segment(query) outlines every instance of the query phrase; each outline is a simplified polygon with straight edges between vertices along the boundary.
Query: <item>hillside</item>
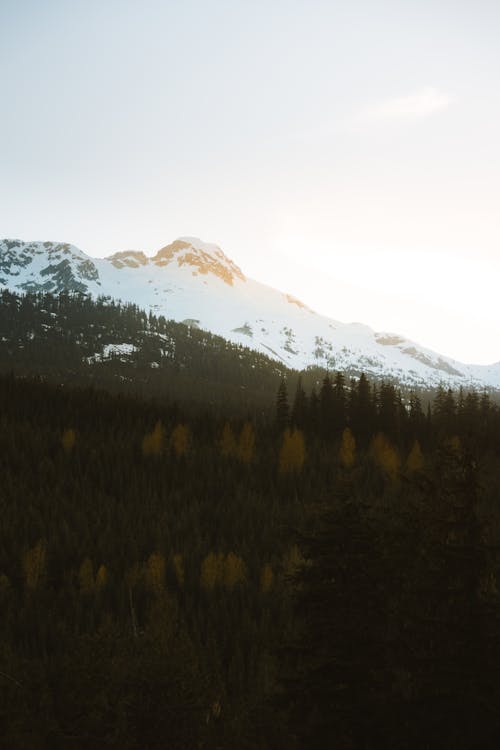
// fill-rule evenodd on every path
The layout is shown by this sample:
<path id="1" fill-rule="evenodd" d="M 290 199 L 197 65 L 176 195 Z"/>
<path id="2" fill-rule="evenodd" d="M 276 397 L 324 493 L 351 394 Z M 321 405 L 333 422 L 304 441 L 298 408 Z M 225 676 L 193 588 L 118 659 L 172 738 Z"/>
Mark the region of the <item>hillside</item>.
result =
<path id="1" fill-rule="evenodd" d="M 216 403 L 219 408 L 244 409 L 268 408 L 273 404 L 280 378 L 290 372 L 281 364 L 247 347 L 229 342 L 208 332 L 144 312 L 132 304 L 120 304 L 108 299 L 93 299 L 79 293 L 53 295 L 46 293 L 31 293 L 21 296 L 5 291 L 0 294 L 0 371 L 26 375 L 37 375 L 59 383 L 74 384 L 91 384 L 113 390 L 125 391 L 201 404 L 205 406 Z"/>

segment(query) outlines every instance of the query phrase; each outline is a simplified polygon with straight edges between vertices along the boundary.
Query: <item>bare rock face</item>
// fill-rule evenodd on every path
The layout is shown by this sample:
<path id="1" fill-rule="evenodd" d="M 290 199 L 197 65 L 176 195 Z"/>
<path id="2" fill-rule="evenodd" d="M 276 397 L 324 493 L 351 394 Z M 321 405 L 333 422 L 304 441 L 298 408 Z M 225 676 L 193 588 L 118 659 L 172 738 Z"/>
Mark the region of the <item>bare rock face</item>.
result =
<path id="1" fill-rule="evenodd" d="M 94 261 L 77 248 L 66 243 L 40 242 L 25 243 L 19 240 L 2 240 L 0 244 L 0 285 L 26 292 L 44 292 L 59 293 L 64 291 L 86 293 L 90 282 L 99 285 L 99 273 Z"/>
<path id="2" fill-rule="evenodd" d="M 118 252 L 109 257 L 108 260 L 112 263 L 114 267 L 119 269 L 125 266 L 132 268 L 136 268 L 148 264 L 148 259 L 144 253 L 140 251 L 121 251 L 123 252 Z"/>
<path id="3" fill-rule="evenodd" d="M 227 284 L 232 286 L 236 277 L 243 281 L 245 277 L 240 268 L 224 254 L 218 246 L 203 243 L 195 238 L 177 240 L 158 251 L 156 255 L 152 258 L 152 262 L 159 267 L 164 267 L 175 261 L 178 266 L 186 266 L 192 269 L 192 275 L 203 274 L 211 274 L 219 278 Z"/>

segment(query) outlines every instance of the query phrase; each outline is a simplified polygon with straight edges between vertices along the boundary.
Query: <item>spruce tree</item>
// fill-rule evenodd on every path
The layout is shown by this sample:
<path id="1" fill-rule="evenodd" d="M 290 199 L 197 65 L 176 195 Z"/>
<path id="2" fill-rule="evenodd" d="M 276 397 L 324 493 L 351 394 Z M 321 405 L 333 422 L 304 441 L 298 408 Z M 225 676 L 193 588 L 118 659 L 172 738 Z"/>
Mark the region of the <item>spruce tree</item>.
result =
<path id="1" fill-rule="evenodd" d="M 281 431 L 287 427 L 289 423 L 289 405 L 286 381 L 282 378 L 278 389 L 276 401 L 276 425 L 278 430 Z"/>

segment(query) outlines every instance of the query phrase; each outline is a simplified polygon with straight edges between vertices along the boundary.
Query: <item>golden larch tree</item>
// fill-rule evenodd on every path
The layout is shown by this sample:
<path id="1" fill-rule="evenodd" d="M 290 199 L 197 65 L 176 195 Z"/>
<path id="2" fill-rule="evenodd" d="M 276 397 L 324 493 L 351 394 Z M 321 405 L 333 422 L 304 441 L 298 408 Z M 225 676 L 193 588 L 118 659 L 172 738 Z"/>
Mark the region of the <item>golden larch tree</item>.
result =
<path id="1" fill-rule="evenodd" d="M 243 559 L 231 552 L 226 557 L 224 561 L 224 565 L 223 580 L 225 588 L 230 591 L 234 589 L 236 585 L 245 583 L 246 579 L 246 566 Z"/>
<path id="2" fill-rule="evenodd" d="M 152 432 L 145 435 L 142 442 L 142 451 L 144 456 L 157 456 L 161 455 L 164 449 L 165 441 L 165 432 L 160 420 L 158 420 Z"/>
<path id="3" fill-rule="evenodd" d="M 108 583 L 109 577 L 108 571 L 105 565 L 101 564 L 97 571 L 95 581 L 95 591 L 99 592 L 103 591 L 106 587 Z"/>
<path id="4" fill-rule="evenodd" d="M 146 563 L 145 570 L 145 582 L 148 589 L 156 594 L 160 594 L 165 589 L 165 574 L 166 566 L 164 557 L 160 552 L 155 552 L 151 554 Z"/>
<path id="5" fill-rule="evenodd" d="M 76 441 L 76 433 L 74 429 L 70 428 L 65 430 L 62 435 L 61 442 L 63 448 L 66 453 L 69 454 L 71 453 L 75 445 Z"/>
<path id="6" fill-rule="evenodd" d="M 418 440 L 415 440 L 406 461 L 406 470 L 410 473 L 415 473 L 423 470 L 425 463 L 424 457 Z"/>
<path id="7" fill-rule="evenodd" d="M 216 585 L 221 583 L 224 573 L 224 555 L 221 553 L 216 553 L 210 552 L 203 560 L 201 566 L 200 579 L 200 583 L 203 589 L 210 591 L 214 589 Z"/>
<path id="8" fill-rule="evenodd" d="M 300 568 L 304 566 L 306 561 L 298 545 L 294 544 L 284 555 L 282 560 L 283 572 L 286 578 L 291 578 L 295 577 Z"/>
<path id="9" fill-rule="evenodd" d="M 24 557 L 23 564 L 26 586 L 29 589 L 33 590 L 37 589 L 42 579 L 45 572 L 46 560 L 46 546 L 44 540 L 39 540 L 35 546 L 27 551 Z"/>
<path id="10" fill-rule="evenodd" d="M 252 425 L 250 422 L 246 422 L 243 426 L 239 436 L 237 451 L 237 456 L 240 461 L 245 464 L 250 464 L 252 461 L 254 456 L 255 442 L 255 433 Z"/>
<path id="11" fill-rule="evenodd" d="M 383 433 L 378 433 L 373 439 L 371 443 L 370 450 L 371 455 L 374 461 L 382 470 L 386 474 L 393 480 L 397 477 L 400 467 L 400 459 L 398 453 L 387 438 Z"/>
<path id="12" fill-rule="evenodd" d="M 237 444 L 235 436 L 231 426 L 228 421 L 226 422 L 223 429 L 220 444 L 220 448 L 222 456 L 229 458 L 235 456 L 237 452 Z"/>
<path id="13" fill-rule="evenodd" d="M 272 567 L 268 562 L 263 567 L 261 572 L 260 581 L 260 588 L 262 593 L 268 593 L 272 589 L 274 581 L 274 575 Z"/>
<path id="14" fill-rule="evenodd" d="M 189 427 L 184 424 L 177 424 L 174 428 L 171 435 L 171 445 L 175 455 L 179 458 L 185 456 L 189 452 L 190 434 Z"/>
<path id="15" fill-rule="evenodd" d="M 305 443 L 302 431 L 298 429 L 291 430 L 287 428 L 284 432 L 279 457 L 279 470 L 280 474 L 300 474 L 305 460 Z"/>
<path id="16" fill-rule="evenodd" d="M 346 427 L 343 432 L 341 442 L 339 454 L 339 460 L 342 467 L 346 469 L 351 469 L 355 463 L 356 449 L 356 442 L 353 434 L 349 427 Z"/>
<path id="17" fill-rule="evenodd" d="M 444 442 L 447 449 L 453 454 L 458 457 L 462 454 L 462 444 L 459 436 L 455 435 L 446 439 Z"/>

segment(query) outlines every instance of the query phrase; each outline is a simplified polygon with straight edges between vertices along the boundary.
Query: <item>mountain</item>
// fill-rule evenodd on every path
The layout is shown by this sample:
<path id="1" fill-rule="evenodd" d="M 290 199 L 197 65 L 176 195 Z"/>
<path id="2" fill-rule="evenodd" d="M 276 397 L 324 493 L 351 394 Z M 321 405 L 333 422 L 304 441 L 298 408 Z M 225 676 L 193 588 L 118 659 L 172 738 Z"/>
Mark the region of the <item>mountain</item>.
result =
<path id="1" fill-rule="evenodd" d="M 304 369 L 312 365 L 357 374 L 363 371 L 375 378 L 391 378 L 407 386 L 434 387 L 441 383 L 452 386 L 500 388 L 500 362 L 489 366 L 465 364 L 439 354 L 394 333 L 378 332 L 360 323 L 344 323 L 319 315 L 291 295 L 283 293 L 246 277 L 242 270 L 216 246 L 192 237 L 183 237 L 160 249 L 152 258 L 139 251 L 118 252 L 104 259 L 91 258 L 73 245 L 53 242 L 27 242 L 6 239 L 0 242 L 0 287 L 16 292 L 72 292 L 131 302 L 146 310 L 193 327 L 208 330 L 228 340 L 262 352 L 291 368 Z"/>

